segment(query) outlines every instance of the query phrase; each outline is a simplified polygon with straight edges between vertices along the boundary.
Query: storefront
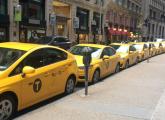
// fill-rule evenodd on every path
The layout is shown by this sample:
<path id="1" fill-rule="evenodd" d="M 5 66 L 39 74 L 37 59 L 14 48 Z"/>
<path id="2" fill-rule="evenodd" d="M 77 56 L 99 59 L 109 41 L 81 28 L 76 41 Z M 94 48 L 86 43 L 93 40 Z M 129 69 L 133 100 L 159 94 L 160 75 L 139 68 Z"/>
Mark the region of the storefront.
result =
<path id="1" fill-rule="evenodd" d="M 4 42 L 9 41 L 9 15 L 7 15 L 7 0 L 0 0 L 0 42 Z"/>
<path id="2" fill-rule="evenodd" d="M 124 42 L 125 41 L 126 42 L 129 34 L 128 30 L 124 29 L 110 28 L 109 29 L 109 37 L 111 38 L 111 42 Z"/>
<path id="3" fill-rule="evenodd" d="M 68 36 L 71 22 L 70 19 L 71 21 L 70 16 L 70 6 L 69 4 L 57 1 L 54 1 L 53 4 L 54 13 L 56 14 L 56 34 L 62 36 Z"/>
<path id="4" fill-rule="evenodd" d="M 46 29 L 45 12 L 45 0 L 20 0 L 20 4 L 22 5 L 22 21 L 20 23 L 20 29 L 19 34 L 20 42 L 33 42 L 37 39 L 42 36 L 45 36 L 46 34 Z"/>
<path id="5" fill-rule="evenodd" d="M 76 29 L 77 40 L 77 43 L 89 43 L 90 42 L 89 39 L 89 10 L 77 7 L 77 16 L 79 19 L 79 27 L 80 28 Z"/>

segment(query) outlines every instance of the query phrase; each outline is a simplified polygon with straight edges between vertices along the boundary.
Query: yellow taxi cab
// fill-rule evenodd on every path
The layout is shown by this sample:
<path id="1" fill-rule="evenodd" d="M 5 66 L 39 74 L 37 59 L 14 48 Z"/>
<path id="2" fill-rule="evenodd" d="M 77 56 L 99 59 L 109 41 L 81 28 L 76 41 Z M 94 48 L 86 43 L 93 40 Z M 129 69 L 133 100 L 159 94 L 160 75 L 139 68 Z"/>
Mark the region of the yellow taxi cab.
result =
<path id="1" fill-rule="evenodd" d="M 82 52 L 85 47 L 86 47 L 90 48 L 91 52 L 91 54 L 92 60 L 89 69 L 89 82 L 95 83 L 99 81 L 102 78 L 110 74 L 115 72 L 119 72 L 120 68 L 120 64 L 119 59 L 120 61 L 120 56 L 118 55 L 114 49 L 108 46 L 93 44 L 78 44 L 80 45 L 73 46 L 70 50 L 71 53 L 74 54 L 78 65 L 78 82 L 84 82 L 85 80 L 84 66 L 83 61 L 83 56 Z"/>
<path id="2" fill-rule="evenodd" d="M 146 42 L 145 44 L 147 45 L 150 50 L 150 57 L 152 57 L 156 55 L 157 54 L 157 50 L 154 44 L 152 43 L 154 42 Z"/>
<path id="3" fill-rule="evenodd" d="M 149 49 L 147 45 L 148 44 L 146 44 L 143 42 L 133 42 L 135 43 L 131 43 L 136 49 L 139 53 L 138 57 L 139 55 L 139 61 L 141 61 L 147 59 L 149 56 Z"/>
<path id="4" fill-rule="evenodd" d="M 160 54 L 163 53 L 164 49 L 161 42 L 153 42 L 154 46 L 155 45 L 157 53 L 156 51 L 156 54 Z"/>
<path id="5" fill-rule="evenodd" d="M 165 53 L 165 41 L 160 42 L 162 43 L 163 49 L 163 53 Z"/>
<path id="6" fill-rule="evenodd" d="M 44 45 L 40 45 L 24 43 L 12 42 L 7 42 L 5 43 L 0 43 L 0 99 L 0 120 L 6 120 L 10 119 L 15 112 L 30 106 L 55 95 L 63 93 L 69 94 L 73 92 L 76 83 L 77 73 L 77 64 L 75 59 L 73 55 L 66 51 L 56 47 Z"/>
<path id="7" fill-rule="evenodd" d="M 117 43 L 113 43 L 109 45 L 115 49 L 117 53 L 119 53 L 121 57 L 120 64 L 122 69 L 127 68 L 132 65 L 135 64 L 137 64 L 139 60 L 138 53 L 136 50 L 136 49 L 133 45 L 129 44 Z"/>

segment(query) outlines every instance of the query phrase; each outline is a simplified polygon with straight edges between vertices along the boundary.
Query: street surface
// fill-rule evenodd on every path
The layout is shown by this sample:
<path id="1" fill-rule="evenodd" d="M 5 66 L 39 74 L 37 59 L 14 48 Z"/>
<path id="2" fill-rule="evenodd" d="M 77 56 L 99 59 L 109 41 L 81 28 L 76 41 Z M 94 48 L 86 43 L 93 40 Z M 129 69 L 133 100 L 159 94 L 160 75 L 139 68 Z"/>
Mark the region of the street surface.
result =
<path id="1" fill-rule="evenodd" d="M 165 65 L 165 54 L 151 58 L 149 63 L 146 61 L 143 62 L 126 70 L 124 70 L 117 74 L 108 77 L 102 81 L 96 84 L 89 87 L 89 96 L 85 97 L 83 96 L 84 92 L 84 89 L 78 89 L 74 94 L 64 97 L 55 98 L 45 102 L 41 105 L 37 106 L 27 109 L 22 112 L 19 112 L 15 120 L 149 120 L 152 116 L 152 120 L 161 120 L 165 119 L 164 113 L 165 109 L 165 92 L 164 94 L 165 86 L 165 71 L 164 73 Z M 45 103 L 48 102 L 49 104 Z"/>

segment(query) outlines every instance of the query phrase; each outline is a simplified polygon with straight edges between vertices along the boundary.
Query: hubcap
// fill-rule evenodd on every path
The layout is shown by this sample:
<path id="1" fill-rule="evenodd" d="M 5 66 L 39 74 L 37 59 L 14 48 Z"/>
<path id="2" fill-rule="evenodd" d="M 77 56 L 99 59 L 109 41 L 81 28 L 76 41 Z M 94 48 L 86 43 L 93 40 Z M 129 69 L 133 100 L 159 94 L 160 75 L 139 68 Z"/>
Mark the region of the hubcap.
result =
<path id="1" fill-rule="evenodd" d="M 67 83 L 67 88 L 66 86 L 67 93 L 72 93 L 74 89 L 74 80 L 71 78 L 70 78 Z"/>
<path id="2" fill-rule="evenodd" d="M 0 103 L 0 120 L 6 120 L 11 116 L 13 107 L 12 108 L 12 104 L 10 100 L 2 100 Z"/>
<path id="3" fill-rule="evenodd" d="M 100 71 L 95 71 L 93 80 L 94 82 L 95 83 L 99 81 L 99 75 L 100 77 L 99 72 Z"/>

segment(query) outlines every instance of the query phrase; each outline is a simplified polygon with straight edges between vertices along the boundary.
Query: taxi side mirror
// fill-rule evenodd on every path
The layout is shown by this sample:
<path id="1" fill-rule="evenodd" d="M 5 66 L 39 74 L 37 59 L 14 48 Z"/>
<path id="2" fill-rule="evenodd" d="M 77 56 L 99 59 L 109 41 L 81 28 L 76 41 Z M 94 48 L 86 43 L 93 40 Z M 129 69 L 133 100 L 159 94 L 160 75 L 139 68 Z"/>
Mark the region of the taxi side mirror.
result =
<path id="1" fill-rule="evenodd" d="M 35 72 L 35 68 L 29 66 L 25 66 L 22 71 L 22 77 L 24 77 L 28 74 L 31 74 Z"/>
<path id="2" fill-rule="evenodd" d="M 109 56 L 105 55 L 103 56 L 103 60 L 108 60 L 109 58 Z"/>

